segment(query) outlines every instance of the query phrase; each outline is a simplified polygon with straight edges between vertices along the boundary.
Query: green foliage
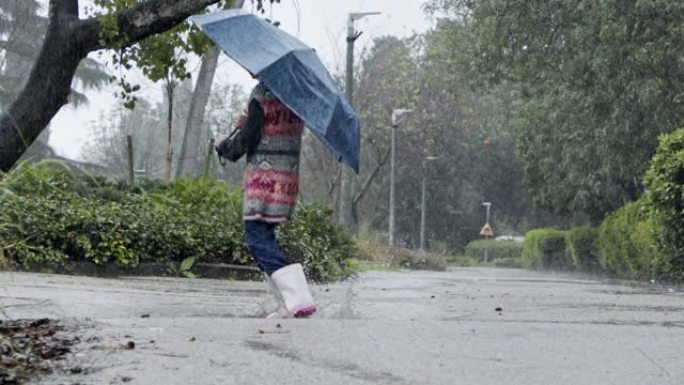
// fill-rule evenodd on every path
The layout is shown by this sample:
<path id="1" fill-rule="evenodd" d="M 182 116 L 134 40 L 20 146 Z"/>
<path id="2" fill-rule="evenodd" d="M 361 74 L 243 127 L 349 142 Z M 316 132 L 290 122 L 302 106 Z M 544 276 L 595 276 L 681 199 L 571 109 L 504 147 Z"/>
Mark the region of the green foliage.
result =
<path id="1" fill-rule="evenodd" d="M 660 257 L 655 247 L 656 243 L 655 235 L 656 229 L 654 222 L 648 216 L 644 209 L 642 200 L 627 205 L 607 216 L 601 224 L 597 241 L 597 246 L 601 265 L 605 270 L 621 277 L 636 278 L 647 278 L 652 276 L 654 264 Z"/>
<path id="2" fill-rule="evenodd" d="M 379 205 L 389 194 L 389 172 L 381 171 L 388 166 L 391 143 L 391 129 L 387 122 L 395 108 L 413 108 L 414 113 L 401 116 L 396 134 L 396 201 L 396 211 L 404 213 L 396 218 L 396 237 L 403 245 L 417 247 L 420 239 L 422 179 L 426 179 L 427 244 L 433 245 L 435 240 L 444 242 L 452 249 L 458 250 L 479 235 L 473 229 L 482 226 L 482 207 L 471 202 L 490 200 L 496 208 L 497 224 L 515 226 L 522 222 L 529 204 L 529 197 L 522 185 L 522 169 L 515 155 L 515 139 L 509 129 L 500 129 L 499 125 L 510 120 L 505 109 L 512 99 L 506 89 L 497 94 L 473 92 L 465 87 L 463 67 L 449 66 L 461 53 L 460 47 L 449 45 L 462 37 L 467 39 L 467 34 L 452 24 L 440 23 L 438 29 L 423 36 L 406 39 L 379 37 L 360 63 L 358 83 L 354 96 L 360 118 L 364 123 L 362 162 L 367 165 L 359 179 L 361 186 L 372 177 L 374 182 L 359 205 L 359 219 L 377 229 L 386 229 L 388 213 L 386 204 Z M 315 169 L 317 179 L 330 178 L 333 185 L 336 173 Z M 441 158 L 425 163 L 424 158 L 437 155 Z M 308 183 L 313 185 L 326 186 L 320 183 Z M 460 183 L 446 183 L 455 179 Z M 321 196 L 328 192 L 322 189 Z"/>
<path id="3" fill-rule="evenodd" d="M 645 178 L 647 189 L 644 202 L 657 225 L 659 230 L 657 240 L 660 252 L 668 258 L 658 258 L 655 268 L 658 274 L 678 279 L 684 279 L 684 128 L 667 135 L 661 135 L 660 144 L 652 160 Z"/>
<path id="4" fill-rule="evenodd" d="M 100 37 L 100 43 L 111 50 L 111 60 L 115 66 L 128 71 L 135 67 L 140 68 L 147 77 L 154 82 L 164 79 L 167 83 L 175 80 L 181 81 L 190 77 L 187 67 L 189 55 L 202 55 L 213 43 L 198 29 L 186 21 L 163 33 L 154 35 L 132 45 L 119 30 L 118 19 L 119 13 L 134 6 L 140 0 L 93 0 L 94 7 L 89 8 L 90 13 L 98 18 L 101 26 Z M 135 93 L 141 89 L 140 85 L 131 83 L 128 79 L 126 74 L 122 72 L 118 79 L 111 78 L 119 83 L 120 91 L 116 94 L 123 102 L 124 106 L 131 109 L 135 107 L 137 100 Z M 265 13 L 265 0 L 252 0 L 259 12 Z M 219 7 L 230 9 L 235 1 L 227 0 L 219 2 Z M 268 3 L 272 6 L 281 0 L 268 0 Z M 206 12 L 211 9 L 207 7 Z"/>
<path id="5" fill-rule="evenodd" d="M 485 251 L 486 248 L 488 261 L 493 261 L 499 259 L 521 259 L 522 255 L 523 247 L 521 243 L 510 241 L 484 240 L 477 240 L 471 242 L 466 245 L 464 251 L 465 257 L 477 260 L 483 260 Z"/>
<path id="6" fill-rule="evenodd" d="M 529 231 L 525 237 L 522 256 L 525 267 L 539 270 L 542 269 L 567 270 L 571 269 L 573 265 L 570 257 L 566 252 L 565 242 L 566 235 L 564 231 L 552 228 L 543 228 Z"/>
<path id="7" fill-rule="evenodd" d="M 75 261 L 89 261 L 95 264 L 114 263 L 123 267 L 136 267 L 142 262 L 168 263 L 174 274 L 190 276 L 193 265 L 200 262 L 219 262 L 245 265 L 253 263 L 243 236 L 241 192 L 238 188 L 208 179 L 189 179 L 166 183 L 144 180 L 129 190 L 122 184 L 71 172 L 55 164 L 28 165 L 24 164 L 2 180 L 0 202 L 3 209 L 0 213 L 0 249 L 5 260 L 23 268 L 36 263 L 59 264 Z M 338 279 L 350 274 L 346 260 L 354 255 L 354 245 L 350 238 L 330 221 L 330 211 L 316 204 L 297 207 L 293 220 L 281 230 L 281 242 L 291 259 L 304 263 L 313 279 L 320 280 Z"/>
<path id="8" fill-rule="evenodd" d="M 679 63 L 684 45 L 684 3 L 666 0 L 638 1 L 579 0 L 575 1 L 479 0 L 430 0 L 426 6 L 429 11 L 450 17 L 449 22 L 461 28 L 451 28 L 449 44 L 455 53 L 448 64 L 453 68 L 466 70 L 464 81 L 473 86 L 490 85 L 512 85 L 517 97 L 501 129 L 514 128 L 517 137 L 527 183 L 538 205 L 563 215 L 583 211 L 597 224 L 608 213 L 639 197 L 643 191 L 640 180 L 656 147 L 658 134 L 674 130 L 684 122 L 684 93 L 679 85 L 684 69 Z"/>
<path id="9" fill-rule="evenodd" d="M 112 63 L 122 69 L 130 70 L 134 67 L 141 69 L 144 75 L 154 82 L 164 80 L 168 83 L 177 80 L 181 81 L 191 76 L 187 68 L 188 56 L 192 54 L 201 55 L 212 44 L 204 34 L 196 28 L 192 28 L 190 24 L 186 21 L 163 33 L 154 35 L 132 45 L 120 32 L 118 24 L 118 13 L 136 4 L 138 0 L 94 0 L 95 7 L 91 11 L 101 24 L 100 43 L 111 49 L 111 55 Z M 129 83 L 126 73 L 122 72 L 117 80 L 121 90 L 117 94 L 126 108 L 134 109 L 137 101 L 135 94 L 141 89 L 141 85 Z"/>
<path id="10" fill-rule="evenodd" d="M 596 240 L 598 237 L 598 229 L 587 226 L 582 226 L 570 229 L 567 233 L 566 240 L 566 254 L 569 255 L 576 269 L 582 271 L 599 271 L 600 267 L 599 260 L 596 249 Z"/>

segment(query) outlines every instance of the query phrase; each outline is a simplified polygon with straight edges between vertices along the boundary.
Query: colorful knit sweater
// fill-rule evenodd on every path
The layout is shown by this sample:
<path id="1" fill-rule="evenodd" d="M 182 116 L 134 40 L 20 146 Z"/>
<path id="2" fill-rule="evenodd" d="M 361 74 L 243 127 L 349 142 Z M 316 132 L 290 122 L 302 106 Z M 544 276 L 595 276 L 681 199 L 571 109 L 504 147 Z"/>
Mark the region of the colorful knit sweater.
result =
<path id="1" fill-rule="evenodd" d="M 301 140 L 304 125 L 302 121 L 290 110 L 261 85 L 257 85 L 251 96 L 260 102 L 264 112 L 264 124 L 261 141 L 253 155 L 247 157 L 247 164 L 244 174 L 243 186 L 244 190 L 243 207 L 243 220 L 260 220 L 268 222 L 283 222 L 289 220 L 296 205 L 299 189 L 298 175 Z"/>

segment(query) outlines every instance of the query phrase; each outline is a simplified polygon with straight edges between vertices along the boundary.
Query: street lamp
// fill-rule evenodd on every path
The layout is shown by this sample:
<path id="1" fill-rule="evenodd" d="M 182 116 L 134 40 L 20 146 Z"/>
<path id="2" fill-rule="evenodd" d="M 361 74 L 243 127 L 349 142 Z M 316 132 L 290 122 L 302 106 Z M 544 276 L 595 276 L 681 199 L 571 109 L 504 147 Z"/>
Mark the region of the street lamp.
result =
<path id="1" fill-rule="evenodd" d="M 489 223 L 490 218 L 490 214 L 491 202 L 483 202 L 482 205 L 486 207 L 486 220 L 485 224 L 480 233 L 480 234 L 485 236 L 486 239 L 490 236 L 494 234 Z M 487 245 L 485 245 L 484 256 L 484 262 L 486 263 L 488 260 L 488 254 Z"/>
<path id="2" fill-rule="evenodd" d="M 490 214 L 491 202 L 483 202 L 482 205 L 486 207 L 486 224 L 489 224 Z"/>
<path id="3" fill-rule="evenodd" d="M 347 29 L 347 38 L 346 36 L 347 46 L 346 71 L 346 82 L 345 91 L 347 100 L 351 106 L 353 103 L 353 72 L 354 50 L 354 43 L 362 33 L 355 31 L 354 22 L 367 16 L 380 15 L 380 12 L 357 12 L 348 14 Z"/>
<path id="4" fill-rule="evenodd" d="M 421 210 L 421 215 L 420 238 L 420 250 L 423 251 L 425 250 L 425 238 L 426 216 L 426 181 L 427 177 L 426 162 L 433 161 L 439 159 L 439 157 L 433 156 L 428 156 L 423 160 L 422 165 L 423 172 L 422 187 Z"/>
<path id="5" fill-rule="evenodd" d="M 347 38 L 346 79 L 345 92 L 347 100 L 350 106 L 353 106 L 353 72 L 354 50 L 354 43 L 362 33 L 355 31 L 354 22 L 367 16 L 375 15 L 379 15 L 381 12 L 358 12 L 348 14 L 347 31 Z M 339 216 L 340 224 L 347 230 L 351 230 L 352 224 L 351 208 L 352 194 L 352 170 L 343 167 L 342 172 L 342 176 L 340 184 L 340 197 Z"/>
<path id="6" fill-rule="evenodd" d="M 414 110 L 408 109 L 394 109 L 391 117 L 392 121 L 391 130 L 391 154 L 390 177 L 390 185 L 389 230 L 389 246 L 394 246 L 395 204 L 395 153 L 396 131 L 398 127 L 397 119 L 401 116 L 412 112 Z"/>

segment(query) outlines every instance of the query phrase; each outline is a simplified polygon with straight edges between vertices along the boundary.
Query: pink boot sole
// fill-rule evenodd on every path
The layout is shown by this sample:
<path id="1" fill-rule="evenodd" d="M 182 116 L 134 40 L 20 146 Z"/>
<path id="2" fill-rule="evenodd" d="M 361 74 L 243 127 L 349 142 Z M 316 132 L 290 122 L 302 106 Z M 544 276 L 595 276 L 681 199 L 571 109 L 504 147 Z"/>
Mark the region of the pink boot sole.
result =
<path id="1" fill-rule="evenodd" d="M 304 318 L 308 317 L 317 311 L 315 306 L 310 306 L 296 311 L 294 315 L 295 318 Z"/>

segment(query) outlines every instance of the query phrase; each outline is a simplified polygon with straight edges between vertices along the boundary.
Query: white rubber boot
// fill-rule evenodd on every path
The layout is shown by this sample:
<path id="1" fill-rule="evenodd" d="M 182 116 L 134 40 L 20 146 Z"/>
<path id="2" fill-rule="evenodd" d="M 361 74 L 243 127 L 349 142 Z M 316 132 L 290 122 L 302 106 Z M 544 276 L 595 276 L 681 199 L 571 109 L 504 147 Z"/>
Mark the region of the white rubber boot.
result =
<path id="1" fill-rule="evenodd" d="M 276 310 L 268 315 L 266 318 L 269 319 L 275 319 L 292 318 L 292 316 L 287 310 L 282 296 L 278 288 L 275 283 L 271 277 L 264 273 L 264 275 L 267 285 L 267 290 L 272 296 L 277 306 Z"/>
<path id="2" fill-rule="evenodd" d="M 316 311 L 316 307 L 310 293 L 304 272 L 301 264 L 297 263 L 286 266 L 272 273 L 271 277 L 282 297 L 287 311 L 291 317 L 300 318 L 308 317 Z"/>

